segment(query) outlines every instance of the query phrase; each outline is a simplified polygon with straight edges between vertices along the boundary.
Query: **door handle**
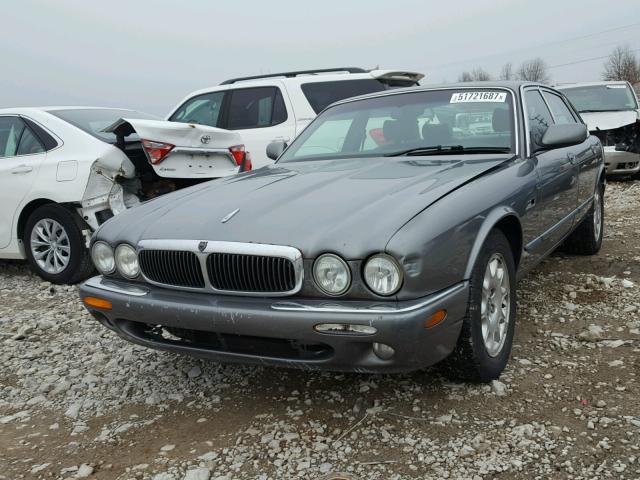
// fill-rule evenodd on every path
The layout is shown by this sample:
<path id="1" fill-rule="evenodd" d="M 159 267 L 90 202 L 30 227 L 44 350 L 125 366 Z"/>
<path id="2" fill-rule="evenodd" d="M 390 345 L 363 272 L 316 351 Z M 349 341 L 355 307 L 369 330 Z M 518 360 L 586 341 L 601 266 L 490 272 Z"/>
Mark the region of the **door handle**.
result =
<path id="1" fill-rule="evenodd" d="M 34 169 L 31 167 L 23 164 L 11 169 L 11 173 L 14 174 L 25 174 L 29 173 Z"/>

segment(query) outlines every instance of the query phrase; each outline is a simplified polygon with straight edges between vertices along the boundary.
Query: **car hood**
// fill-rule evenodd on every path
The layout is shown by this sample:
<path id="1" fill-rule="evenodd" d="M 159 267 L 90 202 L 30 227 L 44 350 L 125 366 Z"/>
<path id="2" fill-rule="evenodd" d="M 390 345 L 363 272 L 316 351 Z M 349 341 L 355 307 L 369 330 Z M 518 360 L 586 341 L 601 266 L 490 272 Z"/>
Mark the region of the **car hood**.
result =
<path id="1" fill-rule="evenodd" d="M 369 158 L 279 163 L 250 172 L 205 183 L 164 196 L 136 207 L 113 218 L 98 231 L 95 237 L 110 242 L 126 241 L 135 244 L 142 239 L 183 239 L 229 241 L 289 245 L 300 249 L 306 259 L 327 251 L 339 252 L 349 259 L 357 259 L 384 248 L 393 234 L 414 216 L 454 189 L 510 159 L 512 155 L 468 155 L 463 157 L 442 156 L 428 157 Z M 237 210 L 226 222 L 221 221 Z"/>
<path id="2" fill-rule="evenodd" d="M 580 115 L 588 127 L 588 131 L 605 130 L 610 130 L 634 123 L 638 120 L 638 112 L 634 110 L 627 111 L 594 112 L 580 113 Z"/>

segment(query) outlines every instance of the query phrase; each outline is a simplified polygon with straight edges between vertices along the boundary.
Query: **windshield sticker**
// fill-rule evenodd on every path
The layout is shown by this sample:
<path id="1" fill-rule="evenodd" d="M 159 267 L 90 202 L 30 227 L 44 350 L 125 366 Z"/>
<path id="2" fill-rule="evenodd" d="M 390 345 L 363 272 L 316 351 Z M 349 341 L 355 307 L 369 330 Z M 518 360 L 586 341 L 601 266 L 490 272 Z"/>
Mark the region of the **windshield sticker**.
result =
<path id="1" fill-rule="evenodd" d="M 507 92 L 474 91 L 468 91 L 466 92 L 453 93 L 449 103 L 481 102 L 506 102 Z"/>

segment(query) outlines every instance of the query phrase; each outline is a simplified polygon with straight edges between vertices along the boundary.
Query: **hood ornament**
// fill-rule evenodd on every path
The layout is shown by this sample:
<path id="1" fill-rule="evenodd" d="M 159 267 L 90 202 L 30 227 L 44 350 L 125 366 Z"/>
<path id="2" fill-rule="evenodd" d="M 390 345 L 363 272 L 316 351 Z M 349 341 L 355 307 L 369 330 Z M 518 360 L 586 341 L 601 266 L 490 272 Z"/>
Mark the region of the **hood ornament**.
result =
<path id="1" fill-rule="evenodd" d="M 202 254 L 206 248 L 208 244 L 208 241 L 200 241 L 198 245 L 198 249 Z"/>
<path id="2" fill-rule="evenodd" d="M 240 209 L 238 208 L 231 212 L 221 219 L 221 223 L 225 223 L 227 222 L 234 216 L 238 213 Z"/>

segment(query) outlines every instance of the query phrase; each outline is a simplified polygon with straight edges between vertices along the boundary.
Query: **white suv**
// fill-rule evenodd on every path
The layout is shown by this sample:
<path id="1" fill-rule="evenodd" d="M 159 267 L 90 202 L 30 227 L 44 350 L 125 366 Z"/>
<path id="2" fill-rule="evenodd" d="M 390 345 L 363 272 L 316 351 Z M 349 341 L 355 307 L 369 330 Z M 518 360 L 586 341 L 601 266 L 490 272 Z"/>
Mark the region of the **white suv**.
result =
<path id="1" fill-rule="evenodd" d="M 320 70 L 299 71 L 230 79 L 217 86 L 204 89 L 191 93 L 168 115 L 167 120 L 185 123 L 193 123 L 237 131 L 241 136 L 246 149 L 251 155 L 253 169 L 273 162 L 266 156 L 266 146 L 273 142 L 290 142 L 321 111 L 331 103 L 350 97 L 398 87 L 415 86 L 425 76 L 419 73 L 393 70 L 366 70 L 358 68 L 335 68 Z"/>

